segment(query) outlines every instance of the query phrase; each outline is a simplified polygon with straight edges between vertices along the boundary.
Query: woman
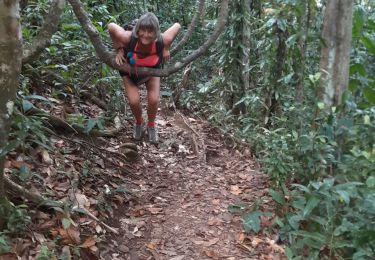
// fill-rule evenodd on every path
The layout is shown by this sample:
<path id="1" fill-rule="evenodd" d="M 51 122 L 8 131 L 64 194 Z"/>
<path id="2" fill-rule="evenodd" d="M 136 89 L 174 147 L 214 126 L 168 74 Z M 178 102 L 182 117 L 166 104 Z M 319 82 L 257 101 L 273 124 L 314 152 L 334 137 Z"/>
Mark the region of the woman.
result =
<path id="1" fill-rule="evenodd" d="M 120 26 L 112 22 L 108 26 L 109 33 L 113 43 L 114 48 L 117 49 L 116 63 L 120 65 L 126 62 L 138 67 L 143 67 L 160 68 L 163 60 L 170 60 L 170 54 L 169 48 L 181 27 L 179 23 L 176 23 L 168 29 L 161 35 L 158 19 L 153 13 L 149 12 L 140 17 L 132 31 L 127 31 Z M 158 134 L 155 124 L 155 120 L 158 107 L 160 88 L 160 77 L 150 76 L 139 76 L 135 73 L 119 72 L 123 79 L 124 86 L 126 91 L 131 110 L 135 119 L 134 130 L 134 139 L 138 141 L 142 139 L 144 131 L 144 121 L 142 115 L 142 107 L 140 102 L 139 85 L 146 83 L 148 104 L 147 109 L 148 122 L 147 123 L 147 130 L 149 141 L 154 144 L 158 143 Z"/>

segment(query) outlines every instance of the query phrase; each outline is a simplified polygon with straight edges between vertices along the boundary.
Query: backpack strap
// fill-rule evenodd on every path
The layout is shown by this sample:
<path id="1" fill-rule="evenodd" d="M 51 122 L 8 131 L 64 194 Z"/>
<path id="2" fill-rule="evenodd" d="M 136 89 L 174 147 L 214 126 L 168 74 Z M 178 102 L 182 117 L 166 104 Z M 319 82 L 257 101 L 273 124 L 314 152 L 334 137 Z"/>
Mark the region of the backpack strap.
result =
<path id="1" fill-rule="evenodd" d="M 164 46 L 163 39 L 162 35 L 160 34 L 157 39 L 156 44 L 156 50 L 158 57 L 159 55 L 159 60 L 157 66 L 161 66 L 163 69 L 163 50 Z M 133 32 L 130 39 L 130 41 L 126 47 L 124 49 L 126 58 L 129 52 L 133 52 L 135 51 L 135 47 L 137 43 L 137 39 L 134 35 Z"/>
<path id="2" fill-rule="evenodd" d="M 156 44 L 156 50 L 159 57 L 159 66 L 160 64 L 163 69 L 163 49 L 164 47 L 163 38 L 161 34 L 159 34 Z"/>
<path id="3" fill-rule="evenodd" d="M 131 35 L 130 41 L 127 46 L 126 46 L 124 50 L 125 50 L 125 55 L 127 55 L 127 53 L 132 52 L 134 52 L 135 47 L 137 42 L 137 40 L 133 33 Z"/>

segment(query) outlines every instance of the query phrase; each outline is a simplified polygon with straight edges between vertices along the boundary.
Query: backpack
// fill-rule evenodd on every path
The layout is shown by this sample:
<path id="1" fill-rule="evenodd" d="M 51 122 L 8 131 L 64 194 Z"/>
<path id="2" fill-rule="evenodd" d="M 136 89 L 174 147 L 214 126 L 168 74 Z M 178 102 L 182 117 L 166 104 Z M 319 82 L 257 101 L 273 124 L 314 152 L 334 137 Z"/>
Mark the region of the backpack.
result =
<path id="1" fill-rule="evenodd" d="M 134 33 L 132 33 L 130 41 L 126 47 L 124 48 L 125 56 L 127 59 L 130 65 L 135 65 L 135 61 L 132 57 L 137 42 L 137 38 L 134 35 Z M 157 64 L 153 67 L 158 67 L 162 65 L 163 57 L 163 48 L 164 48 L 162 35 L 160 34 L 157 39 L 156 43 L 156 47 L 157 55 L 159 56 L 159 60 Z M 129 23 L 124 25 L 123 28 L 128 31 L 132 31 L 138 20 L 139 19 L 134 19 Z"/>

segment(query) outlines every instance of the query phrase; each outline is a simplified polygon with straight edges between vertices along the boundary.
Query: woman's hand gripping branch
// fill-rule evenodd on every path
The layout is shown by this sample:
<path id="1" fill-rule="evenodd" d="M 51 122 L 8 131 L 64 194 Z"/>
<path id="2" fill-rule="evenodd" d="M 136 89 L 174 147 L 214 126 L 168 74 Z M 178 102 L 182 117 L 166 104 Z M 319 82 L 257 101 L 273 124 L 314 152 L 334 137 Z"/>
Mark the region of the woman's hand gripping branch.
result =
<path id="1" fill-rule="evenodd" d="M 118 50 L 117 48 L 117 53 L 115 59 L 116 63 L 119 65 L 123 65 L 126 61 L 125 57 L 124 56 L 124 50 L 123 48 L 119 48 Z"/>

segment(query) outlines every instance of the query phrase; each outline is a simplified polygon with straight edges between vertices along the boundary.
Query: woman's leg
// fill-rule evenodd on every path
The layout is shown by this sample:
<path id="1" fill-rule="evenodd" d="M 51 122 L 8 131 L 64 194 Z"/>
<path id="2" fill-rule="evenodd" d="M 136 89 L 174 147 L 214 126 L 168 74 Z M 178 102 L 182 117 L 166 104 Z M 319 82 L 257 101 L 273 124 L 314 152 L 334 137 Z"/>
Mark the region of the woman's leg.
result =
<path id="1" fill-rule="evenodd" d="M 135 117 L 137 124 L 139 120 L 142 120 L 142 109 L 140 100 L 139 89 L 128 76 L 124 76 L 126 77 L 123 77 L 123 81 L 129 104 L 134 117 Z"/>
<path id="2" fill-rule="evenodd" d="M 128 76 L 124 76 L 123 79 L 124 86 L 128 99 L 129 104 L 132 112 L 135 119 L 134 132 L 134 138 L 135 140 L 139 140 L 142 138 L 143 134 L 143 125 L 142 108 L 141 104 L 140 99 L 139 89 L 134 83 Z"/>
<path id="3" fill-rule="evenodd" d="M 148 108 L 147 106 L 148 122 L 147 127 L 148 133 L 148 137 L 150 142 L 156 144 L 158 143 L 158 135 L 157 130 L 155 126 L 155 120 L 158 108 L 160 89 L 160 78 L 158 77 L 151 77 L 146 83 L 147 90 Z"/>
<path id="4" fill-rule="evenodd" d="M 147 106 L 148 122 L 148 126 L 151 127 L 155 126 L 155 120 L 158 108 L 160 91 L 160 77 L 151 77 L 146 83 L 147 90 L 148 108 Z"/>

